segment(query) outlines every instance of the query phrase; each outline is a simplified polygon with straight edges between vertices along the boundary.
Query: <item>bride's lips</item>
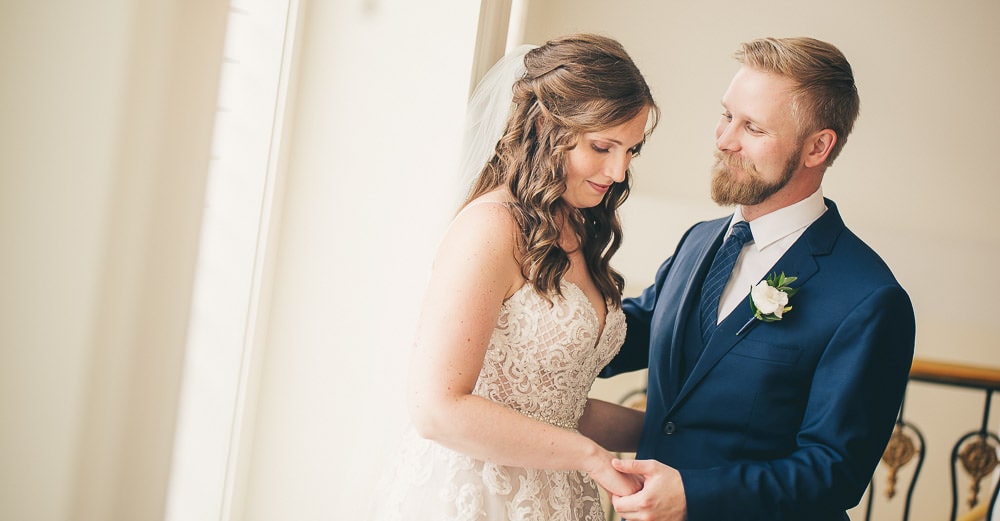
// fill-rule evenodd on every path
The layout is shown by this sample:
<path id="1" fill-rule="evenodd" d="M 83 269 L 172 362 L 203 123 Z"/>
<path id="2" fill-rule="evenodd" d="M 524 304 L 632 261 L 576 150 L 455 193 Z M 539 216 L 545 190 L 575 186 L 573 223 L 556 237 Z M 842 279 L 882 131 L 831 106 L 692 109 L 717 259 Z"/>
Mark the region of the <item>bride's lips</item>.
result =
<path id="1" fill-rule="evenodd" d="M 602 194 L 606 193 L 610 189 L 611 185 L 604 185 L 596 183 L 591 181 L 587 181 L 592 187 L 596 191 Z"/>

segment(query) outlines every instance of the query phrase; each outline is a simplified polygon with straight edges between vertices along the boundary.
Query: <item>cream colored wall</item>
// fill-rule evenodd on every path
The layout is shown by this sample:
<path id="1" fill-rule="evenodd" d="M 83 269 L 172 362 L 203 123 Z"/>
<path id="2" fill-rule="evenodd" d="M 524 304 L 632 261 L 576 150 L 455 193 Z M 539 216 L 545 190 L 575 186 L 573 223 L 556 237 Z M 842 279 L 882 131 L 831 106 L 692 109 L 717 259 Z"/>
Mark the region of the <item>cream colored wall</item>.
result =
<path id="1" fill-rule="evenodd" d="M 0 519 L 33 521 L 158 519 L 162 516 L 182 350 L 226 10 L 226 2 L 197 0 L 162 3 L 127 0 L 59 3 L 17 0 L 0 2 L 0 64 L 0 220 L 2 289 L 0 298 Z"/>
<path id="2" fill-rule="evenodd" d="M 1000 4 L 986 0 L 961 1 L 873 2 L 863 0 L 818 3 L 784 0 L 762 4 L 728 0 L 718 2 L 636 1 L 609 4 L 593 0 L 551 0 L 529 2 L 525 40 L 533 43 L 566 32 L 593 31 L 616 37 L 626 46 L 648 78 L 663 113 L 662 121 L 637 163 L 634 194 L 624 209 L 625 242 L 617 263 L 628 279 L 632 295 L 650 282 L 658 264 L 668 255 L 685 229 L 697 220 L 725 214 L 708 199 L 707 180 L 720 98 L 738 64 L 730 57 L 740 41 L 761 36 L 812 36 L 836 43 L 852 62 L 862 100 L 862 115 L 838 163 L 826 173 L 824 194 L 836 201 L 848 226 L 882 254 L 913 298 L 918 326 L 916 356 L 1000 367 L 994 298 L 1000 291 L 995 258 L 1000 252 L 1000 228 L 990 225 L 1000 182 L 994 156 L 995 123 L 1000 117 L 1000 99 L 995 92 L 1000 80 L 1000 62 L 993 56 L 1000 45 L 1000 33 L 993 27 L 1000 16 Z M 914 383 L 910 389 L 907 414 L 926 431 L 930 447 L 921 490 L 912 519 L 942 519 L 948 515 L 947 466 L 951 443 L 981 422 L 982 394 Z M 601 396 L 619 397 L 635 380 L 623 384 L 603 383 L 594 389 Z M 992 425 L 1000 421 L 1000 408 L 993 404 Z"/>

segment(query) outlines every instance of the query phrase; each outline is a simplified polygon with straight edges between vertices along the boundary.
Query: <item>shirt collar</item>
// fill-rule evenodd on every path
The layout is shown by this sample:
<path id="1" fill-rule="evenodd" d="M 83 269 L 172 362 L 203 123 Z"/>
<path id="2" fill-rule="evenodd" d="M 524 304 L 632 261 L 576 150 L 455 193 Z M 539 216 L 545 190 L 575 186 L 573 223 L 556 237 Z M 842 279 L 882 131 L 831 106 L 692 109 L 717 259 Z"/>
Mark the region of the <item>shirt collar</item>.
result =
<path id="1" fill-rule="evenodd" d="M 749 222 L 754 241 L 755 248 L 759 251 L 788 236 L 807 227 L 822 215 L 827 209 L 822 192 L 822 187 L 804 200 L 767 214 Z M 727 236 L 731 231 L 734 223 L 744 220 L 741 206 L 737 206 L 727 232 Z"/>

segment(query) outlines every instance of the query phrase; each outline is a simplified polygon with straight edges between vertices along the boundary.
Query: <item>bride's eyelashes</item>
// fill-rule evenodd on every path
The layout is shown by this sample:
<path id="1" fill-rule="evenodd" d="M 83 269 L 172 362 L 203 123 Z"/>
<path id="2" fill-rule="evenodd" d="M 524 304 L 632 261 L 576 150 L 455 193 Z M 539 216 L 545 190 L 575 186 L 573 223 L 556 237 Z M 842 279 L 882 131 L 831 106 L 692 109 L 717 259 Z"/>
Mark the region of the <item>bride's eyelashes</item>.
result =
<path id="1" fill-rule="evenodd" d="M 591 148 L 595 151 L 599 153 L 606 153 L 610 152 L 610 147 L 603 147 L 596 143 L 592 143 Z M 641 153 L 643 143 L 639 143 L 628 150 L 632 154 L 632 158 L 637 156 Z"/>

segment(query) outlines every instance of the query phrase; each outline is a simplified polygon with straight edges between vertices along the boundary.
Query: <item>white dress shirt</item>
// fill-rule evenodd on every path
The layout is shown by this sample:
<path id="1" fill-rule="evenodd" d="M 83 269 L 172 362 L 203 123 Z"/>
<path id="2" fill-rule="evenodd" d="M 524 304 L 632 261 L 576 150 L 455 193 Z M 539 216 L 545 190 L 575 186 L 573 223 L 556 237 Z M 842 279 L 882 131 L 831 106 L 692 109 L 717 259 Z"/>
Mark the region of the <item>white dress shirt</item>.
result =
<path id="1" fill-rule="evenodd" d="M 753 285 L 770 275 L 770 271 L 777 262 L 811 224 L 827 210 L 821 188 L 804 200 L 760 217 L 749 222 L 754 241 L 745 244 L 735 264 L 734 270 L 721 295 L 718 319 L 719 323 L 742 303 Z M 731 235 L 733 223 L 744 220 L 741 207 L 737 206 L 725 237 Z"/>

